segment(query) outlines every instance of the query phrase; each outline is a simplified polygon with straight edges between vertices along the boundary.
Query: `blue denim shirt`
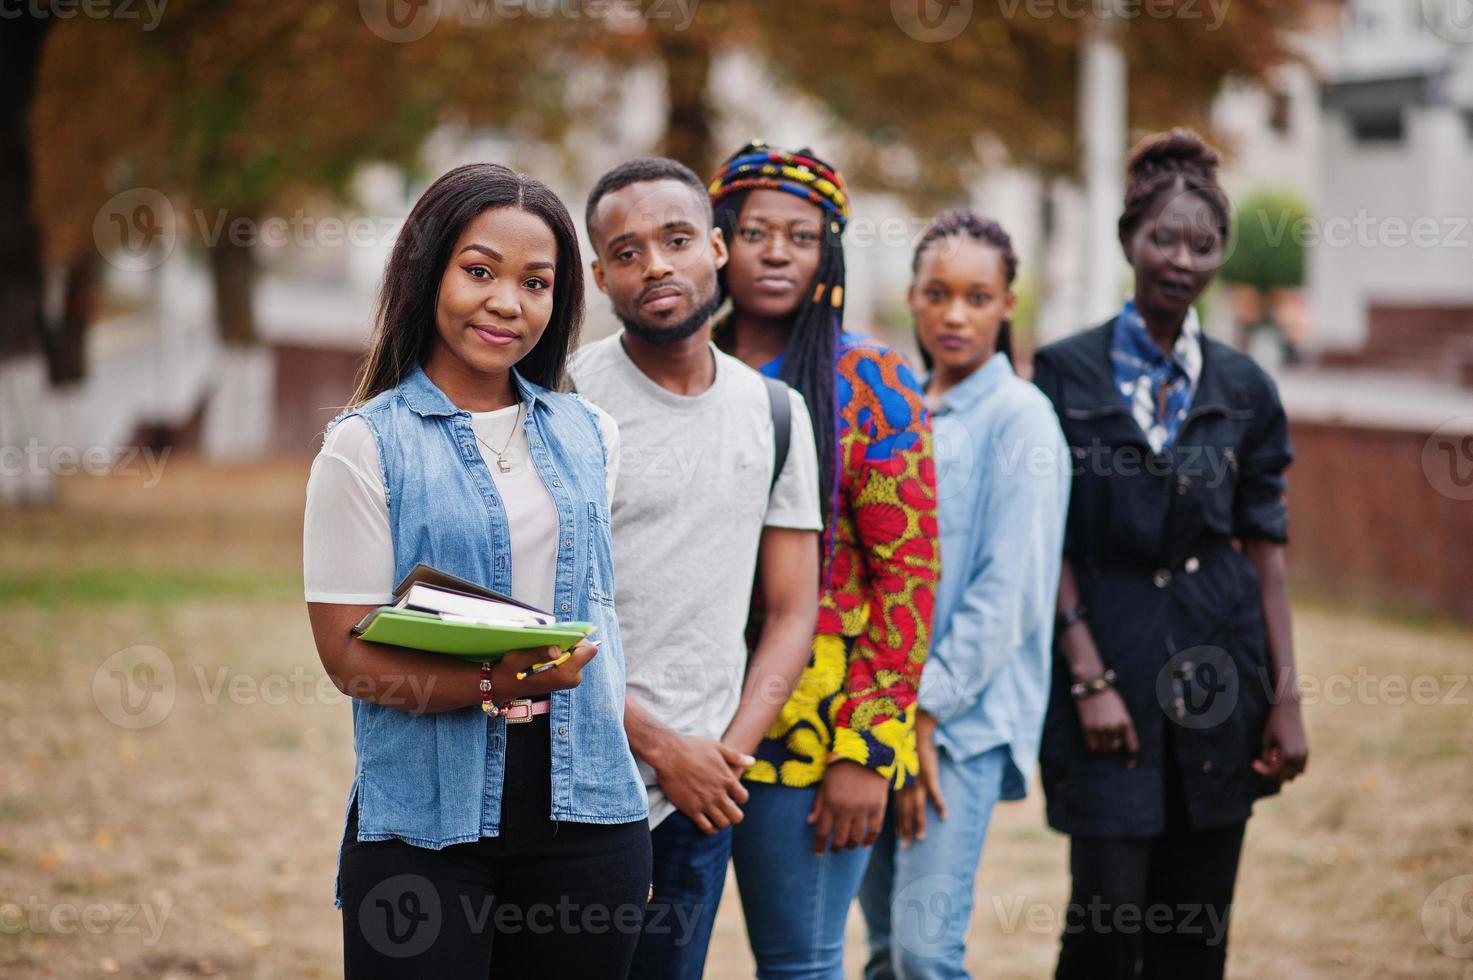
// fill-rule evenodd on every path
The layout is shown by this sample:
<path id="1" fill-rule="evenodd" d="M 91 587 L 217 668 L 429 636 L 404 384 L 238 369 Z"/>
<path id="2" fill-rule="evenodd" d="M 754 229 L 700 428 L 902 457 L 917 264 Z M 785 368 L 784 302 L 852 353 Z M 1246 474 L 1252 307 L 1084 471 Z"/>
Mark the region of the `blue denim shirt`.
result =
<path id="1" fill-rule="evenodd" d="M 575 396 L 550 392 L 513 373 L 524 406 L 531 459 L 556 506 L 560 539 L 556 563 L 555 614 L 562 619 L 594 622 L 604 643 L 576 688 L 551 695 L 551 819 L 614 825 L 647 818 L 647 798 L 623 729 L 625 670 L 614 603 L 612 551 L 602 438 L 595 417 Z M 421 562 L 495 590 L 511 591 L 510 537 L 503 505 L 476 443 L 469 413 L 459 409 L 418 368 L 401 383 L 348 414 L 363 417 L 376 439 L 387 497 L 397 582 Z M 357 765 L 348 809 L 356 798 L 359 809 L 358 840 L 396 839 L 433 849 L 499 834 L 507 723 L 474 707 L 418 716 L 355 698 L 352 704 Z"/>
<path id="2" fill-rule="evenodd" d="M 1032 385 L 1016 376 L 1007 357 L 997 353 L 969 377 L 946 393 L 933 419 L 942 569 L 934 614 L 934 636 L 919 690 L 919 705 L 938 720 L 936 745 L 956 760 L 969 759 L 998 746 L 1008 746 L 1011 760 L 1005 768 L 1002 799 L 1022 798 L 1035 763 L 1049 694 L 1052 638 L 1071 475 L 1067 448 L 1050 401 Z"/>

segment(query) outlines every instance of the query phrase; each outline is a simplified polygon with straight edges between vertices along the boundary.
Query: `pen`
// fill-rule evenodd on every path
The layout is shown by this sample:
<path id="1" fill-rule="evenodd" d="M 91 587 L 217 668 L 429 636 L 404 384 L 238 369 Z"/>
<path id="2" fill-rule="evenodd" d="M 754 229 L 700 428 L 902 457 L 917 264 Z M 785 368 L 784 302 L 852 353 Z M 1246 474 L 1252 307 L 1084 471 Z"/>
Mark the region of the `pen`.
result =
<path id="1" fill-rule="evenodd" d="M 529 668 L 516 674 L 516 679 L 520 681 L 555 668 L 567 662 L 571 659 L 572 654 L 569 650 L 554 660 L 535 664 Z M 590 641 L 590 645 L 595 647 L 600 646 L 602 639 Z"/>

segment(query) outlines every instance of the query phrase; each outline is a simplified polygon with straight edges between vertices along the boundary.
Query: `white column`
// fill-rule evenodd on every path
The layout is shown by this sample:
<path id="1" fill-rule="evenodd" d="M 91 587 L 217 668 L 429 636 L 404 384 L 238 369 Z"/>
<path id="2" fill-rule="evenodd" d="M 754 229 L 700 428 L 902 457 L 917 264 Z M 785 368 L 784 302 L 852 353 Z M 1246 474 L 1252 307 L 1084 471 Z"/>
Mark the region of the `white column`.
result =
<path id="1" fill-rule="evenodd" d="M 1127 68 L 1118 37 L 1122 24 L 1112 16 L 1109 0 L 1095 0 L 1095 15 L 1087 23 L 1087 36 L 1080 55 L 1079 125 L 1085 198 L 1085 229 L 1081 237 L 1083 278 L 1075 329 L 1097 324 L 1115 313 L 1120 303 L 1124 262 L 1115 232 L 1122 198 L 1127 108 Z"/>

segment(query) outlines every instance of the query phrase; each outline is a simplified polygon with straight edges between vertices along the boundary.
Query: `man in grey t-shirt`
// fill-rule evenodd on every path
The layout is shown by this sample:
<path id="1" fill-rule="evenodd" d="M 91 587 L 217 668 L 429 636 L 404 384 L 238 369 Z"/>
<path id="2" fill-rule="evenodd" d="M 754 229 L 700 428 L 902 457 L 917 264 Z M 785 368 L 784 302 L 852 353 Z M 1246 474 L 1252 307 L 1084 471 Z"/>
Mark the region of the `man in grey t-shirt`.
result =
<path id="1" fill-rule="evenodd" d="M 618 422 L 622 455 L 617 495 L 612 505 L 616 602 L 628 671 L 625 728 L 649 790 L 654 851 L 653 894 L 631 975 L 643 978 L 699 978 L 724 881 L 734 825 L 748 796 L 738 778 L 808 662 L 818 606 L 820 514 L 816 450 L 808 412 L 800 395 L 790 389 L 791 433 L 786 463 L 773 481 L 775 426 L 762 376 L 710 343 L 711 320 L 719 301 L 717 271 L 727 256 L 700 178 L 676 161 L 646 157 L 622 165 L 602 177 L 588 199 L 587 224 L 595 252 L 594 277 L 626 328 L 620 334 L 582 349 L 570 365 L 577 390 Z M 749 661 L 744 632 L 757 571 L 766 618 Z"/>

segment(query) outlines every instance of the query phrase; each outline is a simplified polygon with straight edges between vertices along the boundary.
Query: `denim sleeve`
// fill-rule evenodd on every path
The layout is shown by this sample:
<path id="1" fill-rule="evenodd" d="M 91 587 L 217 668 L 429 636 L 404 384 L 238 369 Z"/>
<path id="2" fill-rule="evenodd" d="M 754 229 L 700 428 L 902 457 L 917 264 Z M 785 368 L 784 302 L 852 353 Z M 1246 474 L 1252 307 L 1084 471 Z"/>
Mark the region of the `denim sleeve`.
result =
<path id="1" fill-rule="evenodd" d="M 969 580 L 956 609 L 945 623 L 935 624 L 940 640 L 933 645 L 924 669 L 918 697 L 920 707 L 943 724 L 975 705 L 996 672 L 1036 631 L 1050 627 L 1056 601 L 1068 491 L 1067 450 L 1057 420 L 1041 399 L 999 426 L 988 438 L 1005 440 L 1007 445 L 990 447 L 976 454 L 979 465 L 971 480 L 979 495 L 977 538 L 970 566 L 964 568 Z M 998 460 L 1015 460 L 1010 472 L 996 472 Z"/>

